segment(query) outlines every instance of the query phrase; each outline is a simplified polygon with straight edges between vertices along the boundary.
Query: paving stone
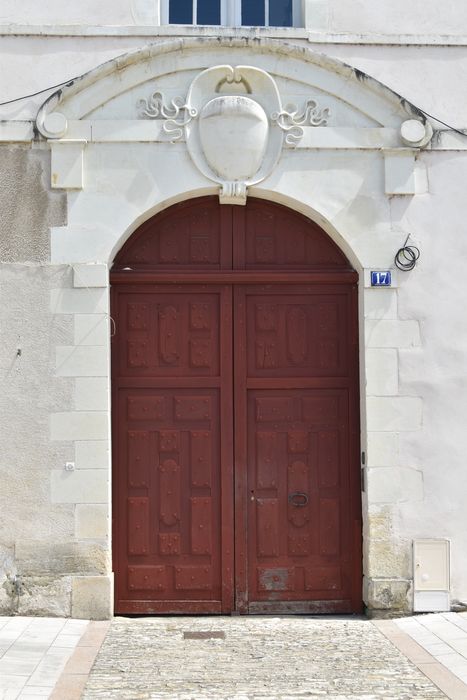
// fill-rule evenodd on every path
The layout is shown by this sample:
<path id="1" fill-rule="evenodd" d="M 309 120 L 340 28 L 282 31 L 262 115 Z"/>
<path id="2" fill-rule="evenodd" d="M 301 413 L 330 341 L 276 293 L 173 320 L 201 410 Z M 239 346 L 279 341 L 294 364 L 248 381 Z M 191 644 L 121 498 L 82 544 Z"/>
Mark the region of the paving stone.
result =
<path id="1" fill-rule="evenodd" d="M 82 699 L 199 700 L 316 700 L 326 697 L 335 700 L 388 700 L 439 699 L 447 697 L 390 643 L 370 621 L 358 619 L 321 619 L 302 617 L 271 618 L 253 617 L 221 617 L 181 618 L 115 618 L 92 669 Z"/>

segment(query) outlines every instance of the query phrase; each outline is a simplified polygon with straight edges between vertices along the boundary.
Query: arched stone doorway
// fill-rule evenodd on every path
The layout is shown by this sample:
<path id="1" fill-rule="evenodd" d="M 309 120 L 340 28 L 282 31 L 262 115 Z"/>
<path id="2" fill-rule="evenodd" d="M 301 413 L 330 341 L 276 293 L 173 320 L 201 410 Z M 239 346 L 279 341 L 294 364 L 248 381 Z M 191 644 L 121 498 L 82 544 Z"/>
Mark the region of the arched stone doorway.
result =
<path id="1" fill-rule="evenodd" d="M 129 239 L 117 256 L 112 271 L 112 315 L 116 322 L 112 356 L 115 610 L 119 613 L 264 613 L 357 612 L 361 611 L 361 521 L 359 443 L 357 274 L 341 251 L 315 223 L 280 205 L 249 198 L 246 207 L 220 205 L 217 197 L 204 197 L 173 206 L 144 223 Z"/>

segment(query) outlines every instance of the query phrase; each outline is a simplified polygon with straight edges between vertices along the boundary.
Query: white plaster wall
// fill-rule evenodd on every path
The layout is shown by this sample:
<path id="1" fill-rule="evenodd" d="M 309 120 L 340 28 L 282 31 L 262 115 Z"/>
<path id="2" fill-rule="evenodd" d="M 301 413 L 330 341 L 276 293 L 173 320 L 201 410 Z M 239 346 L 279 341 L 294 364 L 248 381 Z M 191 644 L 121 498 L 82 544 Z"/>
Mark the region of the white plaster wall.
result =
<path id="1" fill-rule="evenodd" d="M 48 0 L 39 3 L 34 0 L 23 0 L 19 3 L 14 0 L 3 0 L 0 4 L 0 24 L 8 26 L 12 24 L 27 25 L 119 25 L 152 24 L 157 23 L 158 13 L 158 0 L 100 0 L 96 3 L 92 0 L 81 0 L 73 2 L 63 2 L 63 0 Z"/>
<path id="2" fill-rule="evenodd" d="M 333 32 L 340 33 L 347 32 L 351 33 L 390 34 L 400 35 L 421 34 L 450 35 L 463 34 L 467 25 L 467 6 L 460 0 L 442 3 L 437 0 L 391 0 L 391 2 L 366 0 L 328 0 L 328 29 Z"/>
<path id="3" fill-rule="evenodd" d="M 422 255 L 414 271 L 398 275 L 397 310 L 390 314 L 400 318 L 395 327 L 394 321 L 378 321 L 366 326 L 367 346 L 379 348 L 378 368 L 373 377 L 375 357 L 366 352 L 367 392 L 376 394 L 367 407 L 368 427 L 382 432 L 368 433 L 368 496 L 372 541 L 367 542 L 369 575 L 377 576 L 389 575 L 389 570 L 411 571 L 410 540 L 418 538 L 447 538 L 451 540 L 451 593 L 454 600 L 467 600 L 467 573 L 464 554 L 467 546 L 467 532 L 465 526 L 465 495 L 467 491 L 466 453 L 467 445 L 467 329 L 463 312 L 467 283 L 462 271 L 467 257 L 467 244 L 464 233 L 467 209 L 462 192 L 467 170 L 467 157 L 458 153 L 426 153 L 422 156 L 429 173 L 429 193 L 412 197 L 393 197 L 390 204 L 392 228 L 411 233 L 411 242 L 419 246 Z M 375 402 L 395 393 L 396 387 L 399 398 L 407 403 L 407 411 L 387 415 L 381 424 L 382 414 Z M 389 349 L 403 331 L 396 354 Z M 383 542 L 389 535 L 393 542 L 392 548 Z M 372 407 L 378 409 L 372 417 Z"/>
<path id="4" fill-rule="evenodd" d="M 467 281 L 463 271 L 467 257 L 467 240 L 465 232 L 467 210 L 463 188 L 467 172 L 467 157 L 451 154 L 425 154 L 423 158 L 429 167 L 430 193 L 405 202 L 394 200 L 392 208 L 393 220 L 406 230 L 413 231 L 414 239 L 420 245 L 422 256 L 416 270 L 402 277 L 399 289 L 399 316 L 407 320 L 419 319 L 422 346 L 415 350 L 399 349 L 399 384 L 401 393 L 408 396 L 420 396 L 423 400 L 423 430 L 402 436 L 399 443 L 400 464 L 420 471 L 423 482 L 423 496 L 415 509 L 407 503 L 400 503 L 394 528 L 400 537 L 409 532 L 415 537 L 446 536 L 452 540 L 452 596 L 465 600 L 467 596 L 467 573 L 465 562 L 467 547 L 467 529 L 465 525 L 465 496 L 467 492 L 466 452 L 467 448 L 467 325 L 464 312 L 467 295 Z"/>
<path id="5" fill-rule="evenodd" d="M 418 106 L 451 125 L 460 128 L 464 127 L 467 110 L 467 92 L 465 88 L 467 77 L 467 49 L 463 47 L 447 46 L 385 46 L 324 44 L 289 38 L 291 42 L 301 43 L 315 50 L 337 58 L 369 74 Z M 4 36 L 0 38 L 3 69 L 0 73 L 0 84 L 1 102 L 17 98 L 60 83 L 80 75 L 117 56 L 145 45 L 149 41 L 154 41 L 156 37 L 38 37 L 32 36 L 12 37 Z M 35 117 L 40 106 L 49 93 L 45 93 L 0 107 L 0 119 L 30 119 Z"/>
<path id="6" fill-rule="evenodd" d="M 422 109 L 457 128 L 465 128 L 467 109 L 467 92 L 463 87 L 467 79 L 467 47 L 439 46 L 352 46 L 327 44 L 312 46 L 318 51 L 322 51 L 356 67 L 374 77 Z M 445 128 L 440 123 L 438 128 Z"/>
<path id="7" fill-rule="evenodd" d="M 464 34 L 467 23 L 467 9 L 462 0 L 454 0 L 443 4 L 436 0 L 411 0 L 410 4 L 402 0 L 394 0 L 390 2 L 375 2 L 371 0 L 355 0 L 350 3 L 346 0 L 304 0 L 308 28 L 338 33 L 409 35 L 414 34 L 455 35 Z M 159 0 L 102 0 L 98 3 L 85 0 L 64 3 L 60 0 L 49 0 L 39 3 L 34 0 L 23 0 L 19 3 L 12 0 L 2 0 L 0 7 L 0 25 L 120 25 L 124 26 L 157 24 L 159 20 Z"/>
<path id="8" fill-rule="evenodd" d="M 375 608 L 396 607 L 407 610 L 412 576 L 411 543 L 415 537 L 446 537 L 452 540 L 452 598 L 467 601 L 466 536 L 463 501 L 467 483 L 464 456 L 467 452 L 467 333 L 461 305 L 467 291 L 463 265 L 467 251 L 464 238 L 467 204 L 463 191 L 467 173 L 467 154 L 462 151 L 434 151 L 421 154 L 419 163 L 428 173 L 428 191 L 417 195 L 386 196 L 383 155 L 377 151 L 304 150 L 285 151 L 276 170 L 263 182 L 250 190 L 252 195 L 284 203 L 316 219 L 342 247 L 361 274 L 361 306 L 362 370 L 362 449 L 367 452 L 366 489 L 364 494 L 366 598 Z M 217 192 L 214 184 L 202 177 L 188 157 L 184 143 L 89 143 L 84 150 L 84 190 L 68 191 L 68 225 L 51 227 L 51 262 L 56 266 L 76 264 L 74 277 L 50 292 L 50 312 L 60 323 L 72 321 L 72 332 L 54 348 L 54 361 L 43 370 L 72 391 L 65 402 L 50 407 L 50 433 L 42 432 L 40 440 L 60 454 L 48 467 L 52 513 L 65 514 L 68 539 L 87 544 L 93 539 L 108 544 L 109 474 L 108 326 L 107 265 L 132 231 L 151 214 L 184 198 Z M 466 98 L 461 89 L 467 69 L 467 57 L 464 48 L 344 46 L 327 46 L 327 52 L 371 73 L 414 102 L 458 126 L 465 126 Z M 76 37 L 48 39 L 2 38 L 5 53 L 4 90 L 35 90 L 38 80 L 57 82 L 144 42 L 139 38 L 84 39 Z M 89 555 L 97 570 L 66 579 L 65 605 L 77 616 L 90 610 L 92 595 L 97 595 L 100 616 L 110 609 L 111 580 L 107 560 Z M 409 233 L 422 252 L 415 271 L 395 275 L 395 287 L 386 290 L 368 289 L 365 273 L 371 268 L 390 268 L 394 253 Z M 11 117 L 31 118 L 41 98 L 2 109 Z M 72 443 L 76 470 L 69 474 L 63 473 L 62 456 Z M 33 561 L 32 553 L 20 543 L 24 561 Z M 70 535 L 70 513 L 74 518 L 75 536 Z M 35 72 L 26 70 L 33 52 Z M 8 540 L 6 557 L 16 546 Z"/>

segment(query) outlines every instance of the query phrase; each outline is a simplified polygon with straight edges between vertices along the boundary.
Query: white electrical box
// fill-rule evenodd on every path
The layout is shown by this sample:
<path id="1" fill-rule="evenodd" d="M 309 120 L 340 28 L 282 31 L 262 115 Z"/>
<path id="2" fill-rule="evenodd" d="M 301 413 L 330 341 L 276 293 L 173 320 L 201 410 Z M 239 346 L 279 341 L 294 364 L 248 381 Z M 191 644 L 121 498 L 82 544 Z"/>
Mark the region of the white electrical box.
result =
<path id="1" fill-rule="evenodd" d="M 423 540 L 415 540 L 413 544 L 414 574 L 414 612 L 422 612 L 450 611 L 450 544 L 448 540 L 442 539 L 425 539 Z"/>

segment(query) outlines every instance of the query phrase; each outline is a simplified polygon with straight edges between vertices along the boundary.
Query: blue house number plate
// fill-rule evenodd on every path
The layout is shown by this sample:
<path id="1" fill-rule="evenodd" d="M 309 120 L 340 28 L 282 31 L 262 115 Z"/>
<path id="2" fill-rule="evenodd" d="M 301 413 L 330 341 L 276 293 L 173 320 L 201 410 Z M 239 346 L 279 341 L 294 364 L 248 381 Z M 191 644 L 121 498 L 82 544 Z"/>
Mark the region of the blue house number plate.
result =
<path id="1" fill-rule="evenodd" d="M 371 287 L 387 286 L 391 286 L 391 271 L 371 271 Z"/>

